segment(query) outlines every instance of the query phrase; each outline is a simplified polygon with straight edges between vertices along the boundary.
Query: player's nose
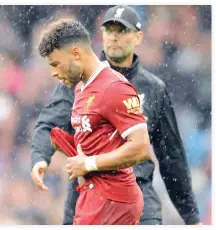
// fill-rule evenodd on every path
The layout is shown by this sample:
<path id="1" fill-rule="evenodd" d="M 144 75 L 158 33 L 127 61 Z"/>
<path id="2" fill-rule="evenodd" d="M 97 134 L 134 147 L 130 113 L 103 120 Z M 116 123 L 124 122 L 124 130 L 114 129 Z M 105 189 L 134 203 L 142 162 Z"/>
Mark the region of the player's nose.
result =
<path id="1" fill-rule="evenodd" d="M 52 74 L 52 77 L 57 77 L 58 79 L 58 74 Z"/>
<path id="2" fill-rule="evenodd" d="M 52 73 L 52 77 L 56 77 L 59 78 L 59 75 L 57 71 L 53 71 Z"/>

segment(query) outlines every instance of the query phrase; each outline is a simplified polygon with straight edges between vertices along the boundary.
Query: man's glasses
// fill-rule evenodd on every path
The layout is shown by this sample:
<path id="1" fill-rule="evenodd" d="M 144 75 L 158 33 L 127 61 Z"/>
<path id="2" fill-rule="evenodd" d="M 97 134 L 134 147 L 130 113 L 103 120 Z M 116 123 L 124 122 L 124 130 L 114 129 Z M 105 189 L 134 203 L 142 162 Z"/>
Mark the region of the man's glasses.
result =
<path id="1" fill-rule="evenodd" d="M 116 27 L 110 26 L 102 26 L 101 29 L 102 32 L 107 32 L 105 33 L 112 34 L 114 32 L 118 35 L 125 35 L 131 32 L 136 32 L 136 31 L 123 26 L 114 26 Z"/>

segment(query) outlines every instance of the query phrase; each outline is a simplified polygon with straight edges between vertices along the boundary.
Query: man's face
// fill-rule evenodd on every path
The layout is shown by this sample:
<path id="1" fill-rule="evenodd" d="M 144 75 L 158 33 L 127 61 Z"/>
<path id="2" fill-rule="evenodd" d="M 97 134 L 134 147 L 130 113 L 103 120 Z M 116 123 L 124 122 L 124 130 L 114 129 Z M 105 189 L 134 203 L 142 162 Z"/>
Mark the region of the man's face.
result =
<path id="1" fill-rule="evenodd" d="M 135 30 L 131 30 L 127 28 L 123 25 L 119 23 L 107 23 L 102 27 L 103 37 L 104 53 L 105 51 L 106 56 L 115 62 L 120 63 L 133 54 L 134 52 L 135 47 L 140 43 L 140 38 L 139 34 L 142 33 Z"/>
<path id="2" fill-rule="evenodd" d="M 71 53 L 64 49 L 55 49 L 52 53 L 48 55 L 48 57 L 49 63 L 52 68 L 52 76 L 57 78 L 61 81 L 65 83 L 67 87 L 71 88 L 76 86 L 78 84 L 81 79 L 82 73 L 82 68 L 80 62 L 75 59 L 73 55 L 71 55 Z"/>

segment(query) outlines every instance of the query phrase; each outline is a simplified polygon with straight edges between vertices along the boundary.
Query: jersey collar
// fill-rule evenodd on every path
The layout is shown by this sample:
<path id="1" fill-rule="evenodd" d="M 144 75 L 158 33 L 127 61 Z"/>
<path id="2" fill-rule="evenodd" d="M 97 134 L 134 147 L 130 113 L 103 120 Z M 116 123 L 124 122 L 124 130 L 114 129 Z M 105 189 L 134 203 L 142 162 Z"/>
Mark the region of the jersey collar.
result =
<path id="1" fill-rule="evenodd" d="M 107 62 L 109 61 L 105 61 L 101 62 L 99 66 L 95 71 L 90 77 L 86 83 L 84 84 L 83 82 L 81 87 L 81 91 L 82 93 L 84 89 L 93 82 L 102 70 L 107 67 L 110 67 L 109 63 Z"/>

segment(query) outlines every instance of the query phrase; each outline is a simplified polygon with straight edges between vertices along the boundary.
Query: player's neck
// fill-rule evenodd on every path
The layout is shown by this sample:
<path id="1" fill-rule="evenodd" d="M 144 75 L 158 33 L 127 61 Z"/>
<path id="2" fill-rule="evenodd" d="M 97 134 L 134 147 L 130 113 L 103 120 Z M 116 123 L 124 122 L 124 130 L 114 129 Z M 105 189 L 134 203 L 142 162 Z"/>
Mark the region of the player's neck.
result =
<path id="1" fill-rule="evenodd" d="M 119 67 L 131 67 L 133 63 L 133 54 L 131 55 L 126 59 L 123 61 L 119 63 L 120 62 L 116 62 L 112 60 L 108 57 L 106 57 L 109 62 L 110 62 L 112 66 Z"/>
<path id="2" fill-rule="evenodd" d="M 96 70 L 100 65 L 101 62 L 100 61 L 97 56 L 93 53 L 90 55 L 86 56 L 85 61 L 86 64 L 83 72 L 83 76 L 82 80 L 84 83 L 88 81 L 88 80 L 91 76 Z"/>

